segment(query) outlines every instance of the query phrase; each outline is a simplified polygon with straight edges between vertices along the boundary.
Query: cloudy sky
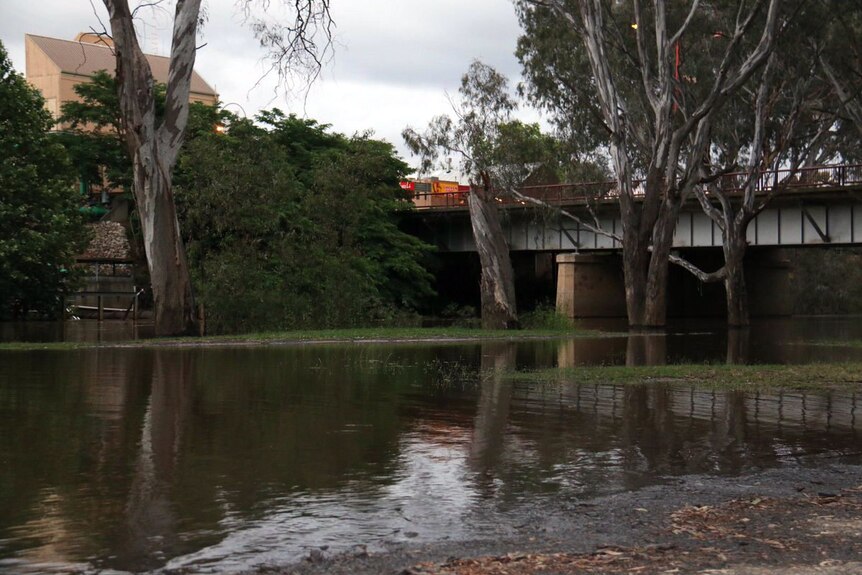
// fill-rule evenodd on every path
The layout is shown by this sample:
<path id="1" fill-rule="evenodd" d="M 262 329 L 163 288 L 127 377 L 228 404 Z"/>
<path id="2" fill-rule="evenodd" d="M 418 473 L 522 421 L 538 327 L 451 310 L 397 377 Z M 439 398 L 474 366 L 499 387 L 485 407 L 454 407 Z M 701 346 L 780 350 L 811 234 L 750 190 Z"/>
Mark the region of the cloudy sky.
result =
<path id="1" fill-rule="evenodd" d="M 267 78 L 253 88 L 265 68 L 262 51 L 235 8 L 236 0 L 204 0 L 209 17 L 201 40 L 207 44 L 198 52 L 196 68 L 220 95 L 231 111 L 245 110 L 251 117 L 259 108 L 276 107 L 334 125 L 333 129 L 347 134 L 370 129 L 379 137 L 393 142 L 410 162 L 399 133 L 405 126 L 424 127 L 432 116 L 449 111 L 446 93 L 456 94 L 459 80 L 474 58 L 493 66 L 517 82 L 521 70 L 513 54 L 519 30 L 512 0 L 332 0 L 332 14 L 336 24 L 334 53 L 321 78 L 305 93 L 287 97 L 275 87 L 275 78 Z M 101 27 L 96 13 L 107 23 L 105 8 L 99 0 L 0 0 L 0 38 L 9 52 L 15 68 L 23 73 L 25 65 L 23 37 L 25 33 L 72 39 L 77 32 Z M 140 22 L 139 33 L 146 51 L 168 56 L 170 41 L 171 9 L 166 13 L 147 11 Z M 536 113 L 525 109 L 520 116 L 535 121 Z"/>

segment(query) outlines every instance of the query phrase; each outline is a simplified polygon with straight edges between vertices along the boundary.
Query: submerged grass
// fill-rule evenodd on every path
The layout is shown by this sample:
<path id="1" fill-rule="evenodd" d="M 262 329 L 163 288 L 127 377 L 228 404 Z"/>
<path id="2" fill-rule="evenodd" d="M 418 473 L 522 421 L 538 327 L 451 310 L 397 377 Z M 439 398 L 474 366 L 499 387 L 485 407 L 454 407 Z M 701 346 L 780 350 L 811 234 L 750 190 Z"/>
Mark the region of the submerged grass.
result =
<path id="1" fill-rule="evenodd" d="M 705 388 L 732 390 L 774 389 L 778 388 L 799 389 L 821 389 L 835 387 L 862 386 L 862 362 L 829 364 L 823 363 L 799 365 L 721 365 L 717 364 L 646 366 L 641 367 L 609 366 L 562 368 L 523 372 L 510 372 L 507 377 L 519 380 L 548 383 L 605 384 L 640 385 L 657 383 Z"/>
<path id="2" fill-rule="evenodd" d="M 24 342 L 0 343 L 0 351 L 57 350 L 67 350 L 115 347 L 168 347 L 238 345 L 266 345 L 300 343 L 403 342 L 459 341 L 548 339 L 578 337 L 606 337 L 610 334 L 566 326 L 562 328 L 551 328 L 516 330 L 487 330 L 453 327 L 415 328 L 363 328 L 270 332 L 220 336 L 167 338 L 135 340 L 106 343 L 76 342 L 54 342 L 50 343 Z"/>
<path id="3" fill-rule="evenodd" d="M 826 347 L 835 347 L 858 348 L 862 348 L 862 340 L 823 340 L 821 341 L 814 341 L 806 342 L 807 345 Z"/>

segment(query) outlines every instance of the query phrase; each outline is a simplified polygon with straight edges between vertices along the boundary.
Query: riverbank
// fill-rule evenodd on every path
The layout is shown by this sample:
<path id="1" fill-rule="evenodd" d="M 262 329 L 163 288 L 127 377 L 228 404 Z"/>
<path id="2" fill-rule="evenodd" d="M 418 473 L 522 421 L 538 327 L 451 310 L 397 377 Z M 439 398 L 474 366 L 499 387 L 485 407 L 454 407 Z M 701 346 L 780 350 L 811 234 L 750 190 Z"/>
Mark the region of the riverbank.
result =
<path id="1" fill-rule="evenodd" d="M 0 343 L 0 351 L 53 350 L 103 348 L 142 348 L 288 345 L 302 345 L 345 343 L 370 344 L 377 343 L 415 343 L 489 341 L 526 341 L 540 339 L 617 337 L 623 334 L 596 331 L 572 327 L 561 328 L 511 330 L 488 330 L 454 327 L 412 328 L 366 328 L 273 332 L 236 335 L 147 339 L 110 342 L 16 342 Z"/>
<path id="2" fill-rule="evenodd" d="M 632 573 L 643 574 L 680 573 L 774 575 L 812 573 L 834 575 L 862 573 L 862 470 L 860 466 L 822 460 L 810 467 L 788 466 L 737 477 L 692 476 L 666 479 L 666 483 L 623 493 L 579 501 L 555 501 L 551 499 L 502 512 L 494 529 L 496 536 L 474 541 L 444 542 L 420 546 L 393 544 L 373 553 L 360 547 L 352 553 L 328 556 L 325 550 L 312 550 L 302 563 L 281 567 L 271 566 L 256 572 L 303 575 L 391 574 L 410 575 L 525 575 L 535 573 Z"/>
<path id="3" fill-rule="evenodd" d="M 796 365 L 762 365 L 688 364 L 632 367 L 626 366 L 585 366 L 511 372 L 506 377 L 517 380 L 553 384 L 566 383 L 573 384 L 613 384 L 624 385 L 665 384 L 703 389 L 741 390 L 750 391 L 779 388 L 796 389 L 827 389 L 836 387 L 859 386 L 862 391 L 862 362 L 820 363 Z"/>

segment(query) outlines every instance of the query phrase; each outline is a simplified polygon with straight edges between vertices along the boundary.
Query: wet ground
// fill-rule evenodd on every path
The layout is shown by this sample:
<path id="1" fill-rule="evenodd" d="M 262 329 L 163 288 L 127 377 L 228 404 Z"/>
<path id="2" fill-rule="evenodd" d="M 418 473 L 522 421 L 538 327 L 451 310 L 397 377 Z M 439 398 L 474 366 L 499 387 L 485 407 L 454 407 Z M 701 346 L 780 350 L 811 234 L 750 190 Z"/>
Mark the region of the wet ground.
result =
<path id="1" fill-rule="evenodd" d="M 535 383 L 505 377 L 511 370 L 591 364 L 745 360 L 759 362 L 861 361 L 862 349 L 832 343 L 862 338 L 862 321 L 823 319 L 755 326 L 746 342 L 731 341 L 724 332 L 681 327 L 665 336 L 511 342 L 302 346 L 187 349 L 99 349 L 56 351 L 3 351 L 0 359 L 0 573 L 235 572 L 270 568 L 288 572 L 482 572 L 475 569 L 534 569 L 540 561 L 563 572 L 590 563 L 672 571 L 678 553 L 665 554 L 665 546 L 690 554 L 695 568 L 716 569 L 751 560 L 768 566 L 792 556 L 809 565 L 820 548 L 839 566 L 853 557 L 821 532 L 821 548 L 789 533 L 773 538 L 759 518 L 799 530 L 819 517 L 833 517 L 819 527 L 851 533 L 859 517 L 852 488 L 860 485 L 862 388 L 761 392 L 703 390 L 693 386 Z M 703 520 L 748 513 L 755 542 L 739 546 L 735 531 L 698 534 Z M 765 540 L 790 541 L 782 551 Z M 795 514 L 781 516 L 785 502 Z M 453 556 L 480 563 L 448 561 Z M 687 505 L 710 506 L 686 512 Z"/>
<path id="2" fill-rule="evenodd" d="M 439 543 L 425 546 L 402 545 L 381 553 L 368 553 L 361 549 L 331 557 L 324 551 L 312 551 L 302 562 L 274 572 L 301 575 L 383 573 L 410 575 L 523 575 L 535 573 L 642 573 L 781 574 L 788 573 L 857 574 L 862 572 L 862 468 L 821 462 L 817 467 L 791 470 L 775 469 L 733 478 L 690 476 L 635 491 L 588 499 L 570 505 L 535 507 L 517 514 L 516 522 L 502 520 L 497 538 L 480 541 Z"/>

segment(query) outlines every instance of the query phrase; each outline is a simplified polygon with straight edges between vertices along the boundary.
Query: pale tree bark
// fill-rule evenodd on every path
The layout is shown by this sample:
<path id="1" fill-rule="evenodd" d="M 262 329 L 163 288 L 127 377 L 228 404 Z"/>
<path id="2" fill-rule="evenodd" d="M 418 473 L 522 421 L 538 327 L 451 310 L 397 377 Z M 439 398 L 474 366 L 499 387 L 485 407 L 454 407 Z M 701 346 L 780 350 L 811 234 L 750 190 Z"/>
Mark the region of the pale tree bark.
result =
<path id="1" fill-rule="evenodd" d="M 622 228 L 624 272 L 629 325 L 633 327 L 662 327 L 666 321 L 667 279 L 674 230 L 681 206 L 690 196 L 699 181 L 699 167 L 708 151 L 710 123 L 725 101 L 738 91 L 763 64 L 771 51 L 777 31 L 780 0 L 758 0 L 749 5 L 740 2 L 735 28 L 728 37 L 723 57 L 712 85 L 704 100 L 692 110 L 686 110 L 674 94 L 679 82 L 673 73 L 675 45 L 682 40 L 700 4 L 698 0 L 693 0 L 683 24 L 672 35 L 668 29 L 666 0 L 655 0 L 653 8 L 655 38 L 647 39 L 646 13 L 638 0 L 633 0 L 643 100 L 651 126 L 635 126 L 623 93 L 618 87 L 621 71 L 613 67 L 604 14 L 609 4 L 603 0 L 576 0 L 577 9 L 572 11 L 564 0 L 549 0 L 543 3 L 577 30 L 586 50 L 596 88 L 600 112 L 609 136 L 609 150 L 618 184 Z M 635 155 L 648 156 L 642 197 L 636 197 L 632 159 Z M 766 14 L 758 42 L 748 54 L 742 54 L 742 40 L 752 33 L 758 15 L 765 6 Z"/>
<path id="2" fill-rule="evenodd" d="M 134 15 L 127 0 L 103 0 L 108 10 L 117 64 L 116 70 L 123 130 L 133 166 L 134 195 L 140 217 L 155 306 L 155 333 L 161 336 L 198 333 L 198 324 L 186 255 L 180 233 L 172 189 L 172 173 L 184 138 L 189 112 L 189 94 L 196 54 L 197 27 L 201 19 L 201 0 L 176 0 L 164 117 L 160 120 L 155 116 L 154 80 L 147 60 L 138 42 L 134 26 Z M 286 88 L 294 73 L 315 78 L 331 45 L 331 21 L 328 0 L 296 0 L 284 3 L 294 11 L 294 21 L 271 23 L 252 18 L 253 0 L 239 0 L 236 5 L 244 11 L 245 21 L 268 54 L 271 65 L 269 70 L 277 74 L 280 82 Z M 264 12 L 269 6 L 269 0 L 256 2 Z"/>
<path id="3" fill-rule="evenodd" d="M 481 319 L 483 329 L 515 329 L 519 327 L 515 298 L 514 277 L 508 245 L 500 221 L 500 216 L 495 194 L 486 186 L 474 186 L 468 196 L 468 205 L 474 240 L 480 260 L 481 268 L 480 290 L 481 298 Z"/>
<path id="4" fill-rule="evenodd" d="M 189 111 L 189 91 L 196 53 L 195 45 L 201 0 L 178 0 L 176 5 L 164 117 L 160 123 L 155 114 L 154 81 L 148 62 L 138 42 L 133 23 L 133 15 L 126 0 L 104 0 L 109 14 L 116 55 L 118 88 L 127 147 L 133 164 L 133 190 L 141 223 L 154 300 L 155 334 L 161 336 L 197 333 L 197 322 L 191 283 L 184 245 L 181 238 L 172 191 L 172 173 L 183 139 Z"/>
<path id="5" fill-rule="evenodd" d="M 451 101 L 454 118 L 440 115 L 431 121 L 426 132 L 422 135 L 409 127 L 402 132 L 405 142 L 412 151 L 421 158 L 420 172 L 427 172 L 434 166 L 449 171 L 452 155 L 460 157 L 460 169 L 470 178 L 471 190 L 467 197 L 473 235 L 481 266 L 481 321 L 484 329 L 518 329 L 519 325 L 516 307 L 514 278 L 507 240 L 501 226 L 498 205 L 498 192 L 504 194 L 524 179 L 505 169 L 506 162 L 500 152 L 500 127 L 510 121 L 510 116 L 516 105 L 510 97 L 506 77 L 476 60 L 462 79 L 459 102 Z"/>

